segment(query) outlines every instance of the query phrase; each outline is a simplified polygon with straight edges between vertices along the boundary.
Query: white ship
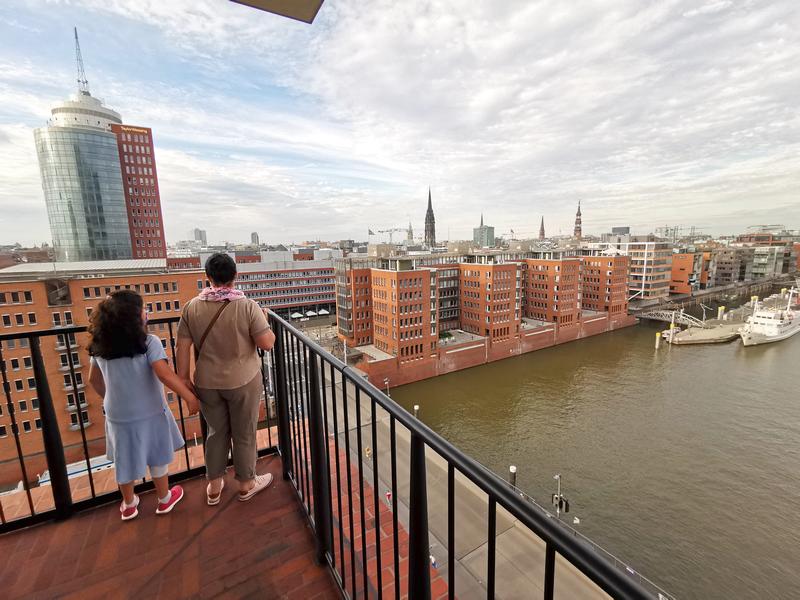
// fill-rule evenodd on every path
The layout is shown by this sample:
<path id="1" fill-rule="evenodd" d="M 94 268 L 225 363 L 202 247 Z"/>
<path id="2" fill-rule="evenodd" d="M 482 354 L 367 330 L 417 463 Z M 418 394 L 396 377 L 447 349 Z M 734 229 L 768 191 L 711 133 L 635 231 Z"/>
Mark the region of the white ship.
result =
<path id="1" fill-rule="evenodd" d="M 789 293 L 789 298 L 785 308 L 773 309 L 760 309 L 756 306 L 753 315 L 748 318 L 746 323 L 740 330 L 740 335 L 744 346 L 751 346 L 783 340 L 792 336 L 800 331 L 800 312 L 791 309 L 793 297 L 797 290 L 793 288 Z"/>

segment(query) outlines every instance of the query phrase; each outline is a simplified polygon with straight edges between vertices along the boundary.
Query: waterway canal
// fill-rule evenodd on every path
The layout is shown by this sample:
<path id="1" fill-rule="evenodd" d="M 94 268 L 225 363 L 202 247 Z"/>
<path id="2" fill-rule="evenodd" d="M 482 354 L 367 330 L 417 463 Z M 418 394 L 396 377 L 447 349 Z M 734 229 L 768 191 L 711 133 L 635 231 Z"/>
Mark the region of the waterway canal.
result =
<path id="1" fill-rule="evenodd" d="M 407 408 L 420 403 L 422 420 L 457 446 L 504 477 L 510 464 L 519 465 L 518 485 L 543 505 L 554 490 L 553 474 L 562 472 L 565 495 L 572 505 L 568 520 L 580 517 L 579 530 L 679 598 L 800 598 L 800 336 L 774 344 L 744 349 L 740 342 L 711 346 L 654 347 L 654 334 L 665 325 L 641 325 L 394 389 L 391 395 Z"/>

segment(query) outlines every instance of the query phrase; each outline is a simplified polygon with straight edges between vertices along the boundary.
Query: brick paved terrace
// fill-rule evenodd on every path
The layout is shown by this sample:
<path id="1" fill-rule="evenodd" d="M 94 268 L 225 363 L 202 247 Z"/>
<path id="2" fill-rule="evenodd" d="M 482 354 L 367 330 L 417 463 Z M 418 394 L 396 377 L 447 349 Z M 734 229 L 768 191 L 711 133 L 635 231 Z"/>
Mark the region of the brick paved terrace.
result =
<path id="1" fill-rule="evenodd" d="M 186 497 L 170 514 L 156 517 L 154 492 L 142 494 L 139 517 L 131 522 L 121 522 L 117 502 L 82 512 L 65 521 L 47 523 L 0 536 L 0 587 L 3 598 L 201 598 L 244 598 L 327 599 L 341 598 L 328 567 L 316 564 L 313 535 L 291 484 L 282 479 L 279 457 L 273 456 L 259 460 L 259 473 L 273 473 L 275 484 L 245 504 L 236 501 L 232 473 L 220 505 L 212 508 L 205 504 L 205 483 L 202 477 L 183 482 Z"/>

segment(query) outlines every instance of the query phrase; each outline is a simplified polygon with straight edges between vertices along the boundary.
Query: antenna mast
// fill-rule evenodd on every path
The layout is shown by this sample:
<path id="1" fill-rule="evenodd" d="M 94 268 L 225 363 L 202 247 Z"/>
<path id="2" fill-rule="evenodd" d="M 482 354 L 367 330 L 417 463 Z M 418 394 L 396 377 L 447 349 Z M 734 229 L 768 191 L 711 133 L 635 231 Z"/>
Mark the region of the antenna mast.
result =
<path id="1" fill-rule="evenodd" d="M 77 80 L 79 92 L 84 95 L 90 95 L 88 83 L 85 72 L 78 37 L 77 28 L 74 27 L 75 46 L 77 69 Z"/>

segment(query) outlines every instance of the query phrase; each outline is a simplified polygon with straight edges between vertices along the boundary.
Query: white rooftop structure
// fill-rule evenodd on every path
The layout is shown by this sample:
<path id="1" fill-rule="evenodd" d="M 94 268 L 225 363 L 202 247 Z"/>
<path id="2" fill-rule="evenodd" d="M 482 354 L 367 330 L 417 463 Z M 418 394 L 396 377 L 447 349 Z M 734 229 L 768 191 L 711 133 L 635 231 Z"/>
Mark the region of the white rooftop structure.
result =
<path id="1" fill-rule="evenodd" d="M 157 259 L 131 259 L 100 261 L 66 262 L 24 263 L 5 268 L 0 270 L 0 280 L 23 277 L 39 279 L 49 277 L 54 277 L 68 275 L 74 276 L 99 277 L 109 274 L 162 271 L 167 271 L 166 258 Z"/>

